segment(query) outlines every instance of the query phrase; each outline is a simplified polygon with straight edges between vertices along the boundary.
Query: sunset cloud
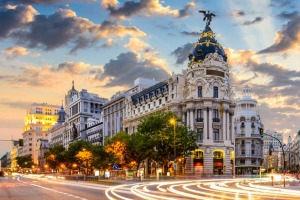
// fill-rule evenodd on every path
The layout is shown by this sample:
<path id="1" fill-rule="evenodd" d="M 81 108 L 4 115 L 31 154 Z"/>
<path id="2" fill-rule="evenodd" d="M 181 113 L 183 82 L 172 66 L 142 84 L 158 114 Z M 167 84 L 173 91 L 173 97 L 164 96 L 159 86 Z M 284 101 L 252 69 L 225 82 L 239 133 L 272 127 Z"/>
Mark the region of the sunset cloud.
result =
<path id="1" fill-rule="evenodd" d="M 110 11 L 110 16 L 116 18 L 121 19 L 125 19 L 132 16 L 136 15 L 153 16 L 169 16 L 176 17 L 181 18 L 179 17 L 184 17 L 190 14 L 191 9 L 197 5 L 193 2 L 187 3 L 183 9 L 181 10 L 173 9 L 169 6 L 163 6 L 160 2 L 159 0 L 149 0 L 131 1 L 127 1 L 122 5 L 118 7 L 116 7 L 116 6 L 118 2 L 117 1 L 113 1 L 109 3 L 107 3 L 109 2 L 105 0 L 103 1 L 102 2 L 102 6 Z"/>
<path id="2" fill-rule="evenodd" d="M 2 53 L 7 56 L 8 59 L 16 58 L 20 56 L 24 56 L 29 55 L 33 57 L 37 57 L 41 54 L 36 53 L 32 53 L 26 48 L 19 46 L 13 46 L 15 47 L 10 47 L 3 50 Z"/>
<path id="3" fill-rule="evenodd" d="M 105 21 L 101 24 L 96 24 L 85 18 L 78 17 L 74 11 L 67 9 L 59 9 L 53 14 L 48 16 L 39 14 L 30 6 L 16 6 L 15 9 L 8 9 L 0 10 L 0 15 L 5 17 L 1 18 L 0 24 L 2 28 L 0 31 L 0 37 L 8 37 L 16 39 L 17 43 L 21 44 L 29 48 L 40 48 L 49 51 L 63 46 L 70 45 L 71 47 L 71 52 L 75 52 L 79 49 L 86 48 L 93 45 L 100 40 L 110 38 L 112 37 L 121 38 L 128 36 L 135 37 L 145 37 L 147 33 L 145 33 L 134 26 L 124 26 L 115 22 Z"/>

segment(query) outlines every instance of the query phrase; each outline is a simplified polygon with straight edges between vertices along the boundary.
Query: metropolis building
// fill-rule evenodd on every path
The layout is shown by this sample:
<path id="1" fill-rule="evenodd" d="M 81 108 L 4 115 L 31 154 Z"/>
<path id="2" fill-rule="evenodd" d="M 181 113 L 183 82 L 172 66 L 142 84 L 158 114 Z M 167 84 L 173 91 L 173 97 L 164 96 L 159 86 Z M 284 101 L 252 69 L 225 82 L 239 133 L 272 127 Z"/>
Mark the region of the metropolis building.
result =
<path id="1" fill-rule="evenodd" d="M 233 92 L 229 78 L 229 70 L 227 61 L 227 57 L 222 47 L 215 38 L 215 34 L 207 24 L 205 30 L 200 34 L 200 38 L 194 44 L 188 56 L 189 60 L 187 69 L 183 70 L 183 74 L 173 74 L 171 77 L 125 99 L 125 104 L 126 110 L 123 122 L 124 129 L 131 134 L 137 131 L 137 127 L 141 119 L 150 114 L 160 111 L 170 111 L 176 114 L 179 119 L 192 130 L 199 132 L 199 137 L 197 141 L 198 147 L 187 159 L 186 168 L 186 173 L 198 175 L 223 174 L 232 175 L 234 172 L 233 162 L 234 158 L 234 147 L 233 118 L 235 106 L 233 98 Z M 149 170 L 151 163 L 146 164 L 146 174 Z"/>
<path id="2" fill-rule="evenodd" d="M 242 98 L 238 99 L 236 103 L 236 118 L 234 122 L 235 143 L 236 147 L 235 152 L 235 160 L 236 174 L 240 175 L 249 174 L 259 174 L 263 161 L 263 140 L 259 133 L 259 128 L 263 128 L 260 117 L 258 113 L 257 106 L 257 101 L 252 98 L 252 92 L 250 87 L 245 86 L 242 91 Z"/>

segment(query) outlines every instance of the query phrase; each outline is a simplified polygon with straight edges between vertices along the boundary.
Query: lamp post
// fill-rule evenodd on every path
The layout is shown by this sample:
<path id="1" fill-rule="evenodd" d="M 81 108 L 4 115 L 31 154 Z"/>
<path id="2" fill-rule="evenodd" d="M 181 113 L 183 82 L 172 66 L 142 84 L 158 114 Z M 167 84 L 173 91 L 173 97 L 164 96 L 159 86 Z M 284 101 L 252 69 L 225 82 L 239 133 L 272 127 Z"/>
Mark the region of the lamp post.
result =
<path id="1" fill-rule="evenodd" d="M 175 166 L 177 165 L 175 165 L 176 161 L 175 163 L 176 159 L 176 140 L 175 142 L 176 136 L 176 119 L 175 118 L 171 118 L 169 121 L 169 123 L 173 125 L 174 127 L 174 176 L 176 176 L 176 170 L 177 170 Z"/>

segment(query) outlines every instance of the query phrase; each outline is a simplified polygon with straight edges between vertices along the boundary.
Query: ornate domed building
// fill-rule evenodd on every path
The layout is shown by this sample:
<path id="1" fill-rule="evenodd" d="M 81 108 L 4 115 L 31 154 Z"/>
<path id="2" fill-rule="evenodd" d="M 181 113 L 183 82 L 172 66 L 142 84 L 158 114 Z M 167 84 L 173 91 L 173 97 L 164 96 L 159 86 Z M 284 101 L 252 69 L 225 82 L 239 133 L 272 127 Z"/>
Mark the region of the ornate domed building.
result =
<path id="1" fill-rule="evenodd" d="M 234 159 L 234 150 L 233 117 L 235 104 L 232 98 L 233 93 L 231 85 L 229 81 L 229 72 L 226 55 L 222 47 L 217 41 L 211 28 L 207 25 L 201 34 L 199 40 L 195 43 L 188 56 L 189 62 L 187 67 L 182 74 L 174 74 L 168 79 L 132 96 L 125 101 L 126 110 L 123 123 L 126 131 L 130 133 L 134 133 L 141 118 L 157 111 L 171 111 L 175 113 L 182 122 L 192 130 L 199 132 L 199 137 L 197 141 L 198 147 L 187 159 L 185 168 L 187 173 L 198 175 L 225 174 L 229 175 L 234 173 L 234 169 L 233 165 Z"/>

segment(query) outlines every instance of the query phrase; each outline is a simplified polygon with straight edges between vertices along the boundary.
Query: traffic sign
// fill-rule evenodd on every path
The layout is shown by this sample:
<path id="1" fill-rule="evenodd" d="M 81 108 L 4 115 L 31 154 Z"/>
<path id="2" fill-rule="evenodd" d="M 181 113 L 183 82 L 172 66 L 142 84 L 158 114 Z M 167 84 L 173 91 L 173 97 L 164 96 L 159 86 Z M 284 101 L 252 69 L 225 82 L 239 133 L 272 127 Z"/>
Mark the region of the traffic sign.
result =
<path id="1" fill-rule="evenodd" d="M 118 165 L 114 165 L 113 168 L 113 169 L 118 170 L 119 169 Z"/>

